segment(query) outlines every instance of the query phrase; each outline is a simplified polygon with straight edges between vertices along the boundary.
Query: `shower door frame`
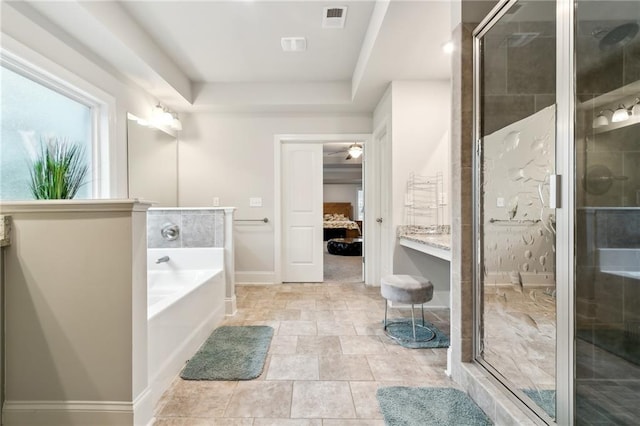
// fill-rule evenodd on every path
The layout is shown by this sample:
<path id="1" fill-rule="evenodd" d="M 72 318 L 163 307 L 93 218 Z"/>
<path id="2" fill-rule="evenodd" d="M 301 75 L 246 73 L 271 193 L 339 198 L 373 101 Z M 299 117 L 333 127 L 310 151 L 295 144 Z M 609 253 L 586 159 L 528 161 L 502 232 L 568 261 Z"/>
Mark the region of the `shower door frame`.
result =
<path id="1" fill-rule="evenodd" d="M 575 269 L 574 254 L 574 231 L 575 156 L 574 124 L 575 120 L 575 95 L 574 10 L 575 0 L 555 0 L 556 6 L 556 131 L 555 174 L 559 176 L 559 181 L 556 213 L 556 423 L 562 425 L 573 424 L 575 399 L 574 386 L 574 315 L 575 311 L 574 286 Z M 474 361 L 489 373 L 504 388 L 506 395 L 539 422 L 554 424 L 540 407 L 532 407 L 517 398 L 514 385 L 497 370 L 482 358 L 483 302 L 481 285 L 482 267 L 481 244 L 482 219 L 480 178 L 482 159 L 480 129 L 481 95 L 480 40 L 519 0 L 501 0 L 472 33 L 473 51 L 473 142 L 474 146 L 473 175 L 473 231 L 477 244 L 473 251 L 474 325 L 473 351 Z"/>

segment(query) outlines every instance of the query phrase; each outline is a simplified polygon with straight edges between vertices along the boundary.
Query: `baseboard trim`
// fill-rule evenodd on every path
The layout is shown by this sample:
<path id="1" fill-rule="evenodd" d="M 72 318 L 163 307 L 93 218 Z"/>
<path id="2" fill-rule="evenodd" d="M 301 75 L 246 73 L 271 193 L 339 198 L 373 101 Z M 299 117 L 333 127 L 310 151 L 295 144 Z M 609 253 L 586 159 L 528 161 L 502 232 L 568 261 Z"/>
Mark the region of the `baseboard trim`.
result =
<path id="1" fill-rule="evenodd" d="M 233 296 L 229 298 L 229 297 L 225 298 L 225 316 L 232 316 L 236 314 L 237 312 L 237 299 L 235 293 Z"/>
<path id="2" fill-rule="evenodd" d="M 235 274 L 236 285 L 241 284 L 275 284 L 275 273 L 272 271 L 236 271 Z"/>
<path id="3" fill-rule="evenodd" d="M 133 426 L 146 426 L 152 424 L 153 420 L 153 414 L 154 404 L 152 400 L 152 393 L 150 387 L 146 387 L 135 399 L 133 403 L 134 419 Z"/>
<path id="4" fill-rule="evenodd" d="M 3 411 L 3 425 L 8 426 L 18 425 L 23 426 L 117 426 L 134 425 L 134 402 L 124 401 L 5 401 Z M 150 420 L 144 421 L 141 417 L 139 425 L 147 425 Z"/>

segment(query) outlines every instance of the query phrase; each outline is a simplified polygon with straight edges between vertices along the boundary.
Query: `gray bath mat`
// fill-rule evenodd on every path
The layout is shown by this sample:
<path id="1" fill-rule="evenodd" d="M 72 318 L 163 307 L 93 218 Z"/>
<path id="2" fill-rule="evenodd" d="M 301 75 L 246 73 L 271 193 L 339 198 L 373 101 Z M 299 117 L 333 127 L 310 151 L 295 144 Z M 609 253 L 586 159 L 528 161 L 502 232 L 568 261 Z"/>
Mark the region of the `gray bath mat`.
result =
<path id="1" fill-rule="evenodd" d="M 556 390 L 530 389 L 522 389 L 523 392 L 534 402 L 547 413 L 550 417 L 555 418 L 556 406 Z"/>
<path id="2" fill-rule="evenodd" d="M 432 323 L 425 321 L 425 325 L 429 330 L 420 327 L 416 327 L 416 339 L 419 341 L 413 342 L 413 332 L 411 319 L 403 319 L 399 320 L 388 320 L 387 330 L 388 334 L 397 339 L 396 342 L 404 347 L 415 349 L 432 348 L 448 348 L 450 343 L 448 337 Z M 435 333 L 435 337 L 429 341 L 420 342 L 420 340 L 431 335 L 430 329 Z M 416 324 L 422 324 L 422 319 L 416 319 Z"/>
<path id="3" fill-rule="evenodd" d="M 468 395 L 461 391 L 453 388 L 409 387 L 388 387 L 378 389 L 377 398 L 387 426 L 442 426 L 446 425 L 467 426 L 481 426 L 493 424 L 480 408 L 474 403 Z"/>
<path id="4" fill-rule="evenodd" d="M 181 374 L 181 378 L 188 380 L 249 380 L 258 377 L 263 370 L 268 350 L 274 331 L 272 327 L 266 326 L 224 326 L 216 329 L 199 350 L 188 362 Z"/>

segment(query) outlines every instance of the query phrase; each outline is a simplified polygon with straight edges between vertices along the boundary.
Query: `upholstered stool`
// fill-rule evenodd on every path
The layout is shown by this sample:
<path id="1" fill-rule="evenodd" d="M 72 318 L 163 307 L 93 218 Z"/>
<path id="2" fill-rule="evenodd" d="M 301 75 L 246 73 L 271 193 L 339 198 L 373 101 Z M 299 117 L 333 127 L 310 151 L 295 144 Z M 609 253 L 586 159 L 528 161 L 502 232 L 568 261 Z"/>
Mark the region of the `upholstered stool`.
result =
<path id="1" fill-rule="evenodd" d="M 385 301 L 384 331 L 387 335 L 397 340 L 398 338 L 389 334 L 387 330 L 388 325 L 387 320 L 388 301 L 405 304 L 411 304 L 413 336 L 413 342 L 417 341 L 416 336 L 416 326 L 414 308 L 414 304 L 420 304 L 422 313 L 422 323 L 421 327 L 431 332 L 426 339 L 421 339 L 421 341 L 427 341 L 432 340 L 435 336 L 434 332 L 425 326 L 424 313 L 424 308 L 423 304 L 429 302 L 433 296 L 433 286 L 430 281 L 423 277 L 407 275 L 391 275 L 381 278 L 381 294 Z"/>

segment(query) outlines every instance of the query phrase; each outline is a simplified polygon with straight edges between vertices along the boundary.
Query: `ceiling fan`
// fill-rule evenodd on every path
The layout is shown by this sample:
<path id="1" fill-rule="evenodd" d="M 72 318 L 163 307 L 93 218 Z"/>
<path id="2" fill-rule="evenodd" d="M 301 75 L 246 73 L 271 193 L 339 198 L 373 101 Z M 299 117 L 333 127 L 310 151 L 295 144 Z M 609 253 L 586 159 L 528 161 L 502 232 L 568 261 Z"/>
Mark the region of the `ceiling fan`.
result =
<path id="1" fill-rule="evenodd" d="M 332 152 L 326 155 L 333 155 L 343 153 L 347 153 L 345 160 L 357 159 L 358 158 L 362 155 L 363 151 L 363 149 L 362 145 L 358 143 L 355 143 L 351 145 L 346 149 L 334 152 Z"/>

